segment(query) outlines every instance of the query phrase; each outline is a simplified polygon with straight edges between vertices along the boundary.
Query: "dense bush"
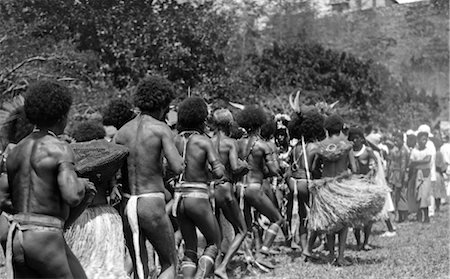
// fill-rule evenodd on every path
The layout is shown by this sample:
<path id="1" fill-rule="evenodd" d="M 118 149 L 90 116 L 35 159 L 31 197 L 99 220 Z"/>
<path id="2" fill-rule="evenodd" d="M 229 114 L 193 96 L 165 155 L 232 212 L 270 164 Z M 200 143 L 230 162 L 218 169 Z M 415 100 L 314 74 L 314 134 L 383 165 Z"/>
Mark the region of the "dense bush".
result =
<path id="1" fill-rule="evenodd" d="M 420 93 L 405 80 L 395 80 L 386 68 L 373 61 L 360 59 L 348 53 L 329 50 L 318 44 L 308 43 L 308 33 L 305 28 L 299 36 L 277 41 L 275 35 L 281 30 L 267 29 L 267 37 L 255 28 L 256 12 L 242 14 L 235 11 L 219 12 L 212 1 L 202 1 L 202 5 L 187 1 L 153 1 L 49 0 L 4 0 L 0 4 L 0 97 L 2 101 L 22 92 L 32 80 L 45 78 L 56 79 L 65 82 L 77 92 L 75 96 L 75 109 L 78 115 L 85 115 L 102 109 L 109 100 L 118 97 L 129 97 L 142 77 L 155 73 L 166 76 L 175 83 L 180 101 L 188 91 L 203 97 L 211 104 L 220 100 L 262 105 L 273 113 L 290 111 L 288 96 L 301 89 L 302 101 L 307 104 L 323 101 L 330 103 L 338 101 L 339 112 L 351 121 L 364 124 L 371 122 L 386 127 L 398 125 L 406 129 L 422 121 L 429 122 L 440 110 L 437 98 Z M 314 17 L 309 13 L 306 23 Z"/>

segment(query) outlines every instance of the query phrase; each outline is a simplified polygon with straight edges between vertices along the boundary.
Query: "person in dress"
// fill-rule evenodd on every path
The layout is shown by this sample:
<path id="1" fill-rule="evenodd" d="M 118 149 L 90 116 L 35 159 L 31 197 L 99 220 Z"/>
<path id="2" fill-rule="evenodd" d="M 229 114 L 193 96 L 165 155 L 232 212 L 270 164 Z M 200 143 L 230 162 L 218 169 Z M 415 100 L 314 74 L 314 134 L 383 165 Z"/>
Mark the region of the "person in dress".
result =
<path id="1" fill-rule="evenodd" d="M 406 170 L 409 162 L 409 150 L 405 145 L 403 139 L 403 133 L 398 132 L 393 135 L 394 139 L 394 146 L 390 151 L 388 169 L 388 181 L 394 189 L 394 204 L 398 214 L 398 222 L 402 222 L 407 220 L 408 215 L 407 192 L 407 186 L 405 181 L 406 175 Z"/>
<path id="2" fill-rule="evenodd" d="M 426 223 L 430 222 L 428 211 L 428 206 L 430 206 L 431 188 L 431 162 L 434 154 L 426 147 L 428 140 L 428 132 L 419 132 L 417 136 L 417 145 L 411 152 L 409 166 L 410 172 L 408 190 L 408 196 L 409 210 L 413 212 L 417 212 L 417 221 Z"/>
<path id="3" fill-rule="evenodd" d="M 108 197 L 115 187 L 114 172 L 105 170 L 104 174 L 93 173 L 87 176 L 90 180 L 94 182 L 97 192 L 92 202 L 80 216 L 66 231 L 64 235 L 69 246 L 80 261 L 89 279 L 104 278 L 128 278 L 125 268 L 125 239 L 124 237 L 121 218 L 118 212 L 108 203 Z M 106 134 L 103 125 L 97 122 L 90 121 L 86 121 L 77 124 L 72 133 L 72 137 L 79 143 L 85 143 L 96 142 L 99 146 L 111 146 L 112 149 L 115 144 L 107 142 L 105 138 Z"/>

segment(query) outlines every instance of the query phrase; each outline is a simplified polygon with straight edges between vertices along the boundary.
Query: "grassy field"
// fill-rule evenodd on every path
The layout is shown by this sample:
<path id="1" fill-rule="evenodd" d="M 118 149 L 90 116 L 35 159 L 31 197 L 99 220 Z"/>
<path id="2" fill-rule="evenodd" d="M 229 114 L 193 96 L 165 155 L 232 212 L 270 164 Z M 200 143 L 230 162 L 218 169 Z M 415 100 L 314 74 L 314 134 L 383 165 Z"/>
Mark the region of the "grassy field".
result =
<path id="1" fill-rule="evenodd" d="M 412 221 L 396 224 L 397 236 L 393 237 L 383 237 L 379 236 L 386 230 L 385 224 L 380 222 L 375 224 L 373 228 L 373 235 L 370 242 L 374 249 L 370 251 L 358 251 L 354 248 L 356 243 L 353 233 L 349 233 L 347 241 L 348 247 L 345 258 L 353 263 L 350 267 L 336 267 L 326 263 L 305 263 L 298 253 L 286 253 L 272 257 L 278 266 L 272 272 L 258 275 L 251 275 L 245 271 L 245 265 L 235 262 L 229 272 L 230 278 L 306 278 L 310 279 L 319 278 L 366 278 L 382 279 L 393 278 L 450 278 L 450 271 L 449 248 L 450 244 L 449 211 L 449 204 L 443 206 L 442 210 L 438 215 L 431 218 L 431 223 L 423 224 Z"/>
<path id="2" fill-rule="evenodd" d="M 300 256 L 299 252 L 287 252 L 273 257 L 272 261 L 278 266 L 270 273 L 251 275 L 247 272 L 242 256 L 236 257 L 228 271 L 230 278 L 275 278 L 279 279 L 296 278 L 306 278 L 310 279 L 321 278 L 338 278 L 342 279 L 353 278 L 373 279 L 404 278 L 434 278 L 450 278 L 450 267 L 449 252 L 450 238 L 449 217 L 450 205 L 443 205 L 442 211 L 436 216 L 432 217 L 430 224 L 423 224 L 412 221 L 399 224 L 395 224 L 398 236 L 389 238 L 379 236 L 386 230 L 385 224 L 380 222 L 374 225 L 371 243 L 374 249 L 370 251 L 356 251 L 355 246 L 355 241 L 353 233 L 349 233 L 346 255 L 347 260 L 351 261 L 353 265 L 346 267 L 336 267 L 326 263 L 305 263 Z M 6 278 L 4 267 L 0 267 L 0 278 Z M 3 255 L 0 255 L 0 262 L 4 262 Z"/>

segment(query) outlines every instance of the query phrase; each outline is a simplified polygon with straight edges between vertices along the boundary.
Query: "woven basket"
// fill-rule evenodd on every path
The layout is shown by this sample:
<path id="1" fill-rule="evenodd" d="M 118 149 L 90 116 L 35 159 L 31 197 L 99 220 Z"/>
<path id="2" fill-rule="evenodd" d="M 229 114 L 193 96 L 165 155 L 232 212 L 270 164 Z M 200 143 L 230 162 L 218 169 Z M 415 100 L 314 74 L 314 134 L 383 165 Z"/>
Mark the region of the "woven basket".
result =
<path id="1" fill-rule="evenodd" d="M 130 154 L 127 147 L 108 142 L 104 140 L 94 140 L 87 142 L 75 143 L 71 144 L 72 149 L 74 150 L 76 163 L 76 171 L 79 176 L 90 178 L 95 176 L 96 177 L 103 180 L 112 178 L 115 173 L 119 170 L 128 154 Z"/>

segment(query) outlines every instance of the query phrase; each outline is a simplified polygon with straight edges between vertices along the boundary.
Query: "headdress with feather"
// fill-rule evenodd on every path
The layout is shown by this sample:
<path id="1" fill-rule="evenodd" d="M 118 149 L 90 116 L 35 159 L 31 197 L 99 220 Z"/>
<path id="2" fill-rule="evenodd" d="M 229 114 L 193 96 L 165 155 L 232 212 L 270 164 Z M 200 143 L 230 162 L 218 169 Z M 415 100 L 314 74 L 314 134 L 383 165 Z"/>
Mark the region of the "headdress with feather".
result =
<path id="1" fill-rule="evenodd" d="M 289 102 L 291 106 L 291 107 L 297 114 L 301 114 L 314 109 L 318 110 L 321 113 L 325 115 L 330 115 L 334 113 L 335 113 L 336 108 L 334 107 L 340 102 L 338 101 L 337 101 L 331 104 L 329 104 L 325 102 L 319 102 L 313 105 L 309 105 L 301 104 L 300 101 L 300 96 L 301 92 L 299 89 L 296 93 L 295 98 L 292 93 L 289 97 Z"/>
<path id="2" fill-rule="evenodd" d="M 25 115 L 24 108 L 24 96 L 18 95 L 8 102 L 4 102 L 0 111 L 0 137 L 5 140 L 9 143 L 16 143 L 26 136 L 32 132 L 34 125 L 29 122 Z"/>

